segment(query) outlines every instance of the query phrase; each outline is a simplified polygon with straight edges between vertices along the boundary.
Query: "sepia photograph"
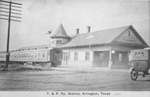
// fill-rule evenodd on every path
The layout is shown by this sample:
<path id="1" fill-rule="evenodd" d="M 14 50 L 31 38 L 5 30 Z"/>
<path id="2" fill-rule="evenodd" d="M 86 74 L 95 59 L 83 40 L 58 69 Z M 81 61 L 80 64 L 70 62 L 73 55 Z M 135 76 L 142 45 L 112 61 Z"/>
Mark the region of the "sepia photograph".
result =
<path id="1" fill-rule="evenodd" d="M 150 0 L 0 0 L 0 97 L 8 97 L 12 96 L 15 97 L 48 97 L 52 96 L 61 97 L 83 96 L 88 97 L 132 97 L 134 96 L 139 97 L 143 96 L 148 97 L 150 96 L 150 26 Z"/>

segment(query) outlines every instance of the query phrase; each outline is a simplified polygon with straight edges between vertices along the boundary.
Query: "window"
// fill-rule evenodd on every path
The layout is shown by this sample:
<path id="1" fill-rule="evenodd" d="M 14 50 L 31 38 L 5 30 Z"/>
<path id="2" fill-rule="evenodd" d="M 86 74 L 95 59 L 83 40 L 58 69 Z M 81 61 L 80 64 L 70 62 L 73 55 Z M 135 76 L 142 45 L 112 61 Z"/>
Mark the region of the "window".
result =
<path id="1" fill-rule="evenodd" d="M 128 32 L 128 36 L 132 35 L 131 34 L 129 30 Z"/>
<path id="2" fill-rule="evenodd" d="M 98 55 L 100 56 L 100 60 L 103 60 L 104 55 L 105 54 L 101 53 Z"/>
<path id="3" fill-rule="evenodd" d="M 54 43 L 55 43 L 55 39 L 54 41 L 51 42 Z"/>
<path id="4" fill-rule="evenodd" d="M 38 57 L 40 57 L 40 53 L 38 53 Z"/>
<path id="5" fill-rule="evenodd" d="M 34 54 L 34 57 L 36 57 L 36 54 Z"/>
<path id="6" fill-rule="evenodd" d="M 26 58 L 26 54 L 24 54 L 25 59 Z"/>
<path id="7" fill-rule="evenodd" d="M 85 59 L 87 62 L 90 58 L 90 53 L 89 52 L 85 52 Z"/>
<path id="8" fill-rule="evenodd" d="M 45 53 L 43 53 L 43 57 L 45 57 Z"/>
<path id="9" fill-rule="evenodd" d="M 74 52 L 74 61 L 77 61 L 78 59 L 78 52 Z"/>
<path id="10" fill-rule="evenodd" d="M 31 59 L 33 56 L 33 54 L 31 54 Z"/>
<path id="11" fill-rule="evenodd" d="M 120 52 L 119 55 L 119 61 L 122 61 L 123 56 Z"/>
<path id="12" fill-rule="evenodd" d="M 68 52 L 67 55 L 68 61 L 70 58 L 70 52 Z"/>
<path id="13" fill-rule="evenodd" d="M 141 52 L 141 56 L 144 56 L 144 52 Z"/>
<path id="14" fill-rule="evenodd" d="M 65 61 L 70 59 L 70 53 L 68 52 L 63 52 L 63 60 L 65 60 Z M 60 58 L 62 57 L 60 56 L 59 54 Z"/>
<path id="15" fill-rule="evenodd" d="M 57 43 L 62 43 L 62 41 L 61 40 L 57 40 Z"/>
<path id="16" fill-rule="evenodd" d="M 54 57 L 55 55 L 54 59 L 55 57 L 55 60 L 61 60 L 61 52 L 59 51 L 55 51 Z"/>

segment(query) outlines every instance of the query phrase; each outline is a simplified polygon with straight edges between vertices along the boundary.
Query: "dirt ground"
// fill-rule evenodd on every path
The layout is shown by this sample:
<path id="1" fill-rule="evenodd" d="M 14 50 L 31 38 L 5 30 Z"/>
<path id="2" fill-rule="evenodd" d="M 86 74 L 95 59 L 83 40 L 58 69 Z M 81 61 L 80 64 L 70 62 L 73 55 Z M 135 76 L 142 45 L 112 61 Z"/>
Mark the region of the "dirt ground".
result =
<path id="1" fill-rule="evenodd" d="M 150 91 L 150 76 L 146 76 L 144 79 L 141 75 L 137 80 L 138 81 L 132 81 L 129 74 L 128 70 L 115 70 L 113 69 L 111 70 L 103 68 L 93 69 L 79 69 L 61 68 L 51 68 L 51 70 L 45 71 L 28 71 L 10 72 L 6 72 L 0 71 L 0 91 Z"/>

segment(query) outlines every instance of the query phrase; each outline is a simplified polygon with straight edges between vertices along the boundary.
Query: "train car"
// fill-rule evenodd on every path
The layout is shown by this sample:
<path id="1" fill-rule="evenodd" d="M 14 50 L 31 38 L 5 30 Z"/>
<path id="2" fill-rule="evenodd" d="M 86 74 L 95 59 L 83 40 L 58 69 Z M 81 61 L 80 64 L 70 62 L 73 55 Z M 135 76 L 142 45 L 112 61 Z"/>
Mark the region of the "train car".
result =
<path id="1" fill-rule="evenodd" d="M 7 52 L 3 51 L 1 52 L 0 53 L 0 63 L 2 63 L 6 61 L 6 53 Z"/>
<path id="2" fill-rule="evenodd" d="M 129 58 L 131 66 L 130 70 L 129 70 L 131 75 L 131 79 L 135 81 L 138 77 L 138 75 L 142 75 L 144 77 L 149 74 L 150 64 L 150 49 L 148 48 L 144 49 L 131 50 L 129 57 L 130 59 Z"/>
<path id="3" fill-rule="evenodd" d="M 62 51 L 60 49 L 54 48 L 49 48 L 45 47 L 47 48 L 25 48 L 27 49 L 22 48 L 17 50 L 10 51 L 10 55 L 9 59 L 11 63 L 17 63 L 21 64 L 28 63 L 37 64 L 35 63 L 41 64 L 45 64 L 50 63 L 54 66 L 61 65 L 62 55 Z M 6 52 L 1 52 L 0 55 L 0 62 L 5 62 L 6 60 Z"/>
<path id="4" fill-rule="evenodd" d="M 62 50 L 58 49 L 51 49 L 49 54 L 48 52 L 49 55 L 50 53 L 50 62 L 51 62 L 53 66 L 61 65 L 62 59 Z"/>

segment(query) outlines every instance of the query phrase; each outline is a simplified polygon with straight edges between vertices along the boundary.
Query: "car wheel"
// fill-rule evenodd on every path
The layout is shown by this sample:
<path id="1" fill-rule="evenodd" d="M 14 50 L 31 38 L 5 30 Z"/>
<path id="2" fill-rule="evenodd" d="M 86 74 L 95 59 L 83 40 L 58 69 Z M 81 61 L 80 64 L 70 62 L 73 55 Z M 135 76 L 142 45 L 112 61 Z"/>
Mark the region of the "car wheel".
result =
<path id="1" fill-rule="evenodd" d="M 134 82 L 138 77 L 138 72 L 134 70 L 131 72 L 131 78 Z"/>

